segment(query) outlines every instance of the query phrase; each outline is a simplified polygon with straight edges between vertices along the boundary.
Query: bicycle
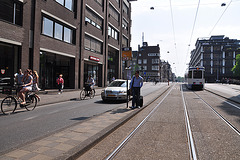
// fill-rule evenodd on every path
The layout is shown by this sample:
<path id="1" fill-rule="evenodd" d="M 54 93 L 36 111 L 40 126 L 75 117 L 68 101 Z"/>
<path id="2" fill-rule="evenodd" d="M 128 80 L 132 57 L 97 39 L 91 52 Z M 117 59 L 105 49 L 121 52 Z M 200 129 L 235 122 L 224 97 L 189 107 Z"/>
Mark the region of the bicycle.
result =
<path id="1" fill-rule="evenodd" d="M 84 88 L 81 90 L 80 95 L 80 99 L 83 100 L 88 96 L 90 97 L 90 99 L 94 98 L 95 94 L 95 89 L 91 89 L 89 85 L 90 84 L 85 84 Z"/>
<path id="2" fill-rule="evenodd" d="M 21 103 L 21 99 L 16 96 L 18 95 L 11 95 L 12 91 L 13 90 L 7 89 L 9 90 L 4 92 L 5 94 L 9 94 L 2 100 L 1 105 L 1 110 L 4 115 L 6 115 L 13 114 L 15 111 L 17 107 L 18 102 L 19 103 L 21 108 L 23 108 L 25 107 L 27 111 L 31 111 L 34 110 L 37 104 L 37 98 L 34 92 L 30 91 L 25 94 L 25 98 L 26 104 L 22 105 Z"/>

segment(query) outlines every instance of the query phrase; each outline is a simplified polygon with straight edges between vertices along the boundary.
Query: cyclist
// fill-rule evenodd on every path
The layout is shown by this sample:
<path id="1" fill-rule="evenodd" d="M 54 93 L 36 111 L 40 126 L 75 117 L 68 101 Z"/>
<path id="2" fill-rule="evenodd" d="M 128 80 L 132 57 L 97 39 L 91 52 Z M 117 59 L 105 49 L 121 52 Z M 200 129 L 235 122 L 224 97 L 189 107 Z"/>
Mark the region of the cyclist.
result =
<path id="1" fill-rule="evenodd" d="M 92 75 L 89 75 L 89 76 L 86 83 L 85 87 L 85 91 L 87 95 L 88 91 L 90 91 L 94 89 L 94 87 L 95 83 L 93 77 L 92 79 Z"/>
<path id="2" fill-rule="evenodd" d="M 23 79 L 24 75 L 21 69 L 20 70 L 19 68 L 18 73 L 15 80 L 17 84 L 16 85 L 16 93 L 17 97 L 19 97 L 19 93 L 22 88 L 23 83 Z"/>
<path id="3" fill-rule="evenodd" d="M 24 87 L 20 90 L 19 94 L 20 98 L 24 101 L 20 104 L 22 105 L 25 105 L 26 104 L 25 99 L 25 93 L 29 91 L 32 91 L 33 77 L 31 76 L 31 72 L 28 68 L 24 73 L 23 82 L 25 84 L 21 85 Z"/>
<path id="4" fill-rule="evenodd" d="M 33 85 L 32 90 L 35 92 L 37 92 L 41 89 L 38 87 L 38 83 L 39 77 L 37 71 L 34 71 L 33 74 Z M 37 96 L 38 101 L 40 101 L 40 97 L 35 93 L 36 98 Z"/>

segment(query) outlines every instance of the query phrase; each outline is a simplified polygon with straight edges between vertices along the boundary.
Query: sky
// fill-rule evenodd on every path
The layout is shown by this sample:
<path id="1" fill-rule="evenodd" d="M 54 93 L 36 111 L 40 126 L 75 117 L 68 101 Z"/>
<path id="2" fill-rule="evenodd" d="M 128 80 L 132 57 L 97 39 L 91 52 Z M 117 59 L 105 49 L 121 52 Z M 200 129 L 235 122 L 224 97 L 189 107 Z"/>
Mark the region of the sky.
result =
<path id="1" fill-rule="evenodd" d="M 188 64 L 190 60 L 190 52 L 195 48 L 195 44 L 198 38 L 208 38 L 214 35 L 224 35 L 232 39 L 240 39 L 240 0 L 139 0 L 131 2 L 132 10 L 131 14 L 132 18 L 131 35 L 131 46 L 133 51 L 138 51 L 138 45 L 142 46 L 143 32 L 144 34 L 144 42 L 148 42 L 148 46 L 155 46 L 159 43 L 161 59 L 167 61 L 171 64 L 172 70 L 177 76 L 184 76 Z M 226 4 L 225 6 L 221 6 L 222 2 Z M 154 7 L 154 10 L 149 8 Z"/>

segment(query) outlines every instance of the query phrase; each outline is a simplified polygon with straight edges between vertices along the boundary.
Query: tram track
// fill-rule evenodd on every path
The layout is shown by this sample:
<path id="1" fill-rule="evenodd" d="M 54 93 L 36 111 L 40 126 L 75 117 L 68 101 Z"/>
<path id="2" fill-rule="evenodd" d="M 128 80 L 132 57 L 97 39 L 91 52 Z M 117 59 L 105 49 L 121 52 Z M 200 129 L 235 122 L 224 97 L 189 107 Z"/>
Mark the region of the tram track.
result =
<path id="1" fill-rule="evenodd" d="M 240 136 L 240 130 L 236 127 L 226 118 L 211 105 L 206 101 L 208 100 L 204 100 L 200 95 L 195 92 L 192 92 L 207 106 L 221 119 L 237 134 Z M 225 103 L 235 108 L 240 110 L 240 106 L 239 108 L 238 106 L 227 101 L 222 101 Z M 230 99 L 224 98 L 225 100 L 229 100 Z M 223 100 L 221 99 L 217 97 L 218 99 Z M 210 92 L 208 93 L 212 93 L 212 94 L 214 93 Z M 222 98 L 224 97 L 220 96 L 218 97 L 222 97 Z M 216 95 L 218 94 L 213 94 Z"/>
<path id="2" fill-rule="evenodd" d="M 158 104 L 147 116 L 143 119 L 131 133 L 120 143 L 121 144 L 117 146 L 105 159 L 106 160 L 112 160 L 121 150 L 127 143 L 136 133 L 141 126 L 145 124 L 145 123 L 155 111 L 162 103 L 170 93 L 175 85 L 170 89 L 170 90 Z"/>
<path id="3" fill-rule="evenodd" d="M 131 159 L 134 154 L 136 159 L 140 158 L 147 159 L 151 158 L 154 159 L 162 159 L 162 156 L 167 158 L 178 156 L 185 154 L 185 158 L 177 158 L 184 159 L 189 159 L 193 160 L 210 158 L 219 159 L 218 153 L 223 154 L 220 156 L 229 156 L 228 153 L 230 153 L 236 148 L 239 140 L 234 141 L 234 137 L 239 137 L 239 129 L 229 122 L 231 121 L 225 120 L 228 125 L 224 125 L 220 120 L 227 119 L 222 116 L 212 116 L 217 114 L 208 107 L 209 109 L 204 108 L 205 105 L 210 105 L 205 98 L 197 93 L 187 89 L 180 84 L 180 92 L 177 93 L 177 85 L 172 86 L 163 94 L 149 104 L 136 115 L 123 125 L 117 129 L 114 135 L 108 135 L 111 137 L 103 140 L 102 144 L 98 145 L 91 151 L 78 160 L 87 158 L 86 157 L 91 156 L 103 146 L 108 145 L 110 149 L 106 149 L 105 153 L 101 153 L 101 156 L 95 156 L 99 158 L 107 160 L 114 159 Z M 172 152 L 169 155 L 164 152 L 164 148 L 153 148 L 160 146 L 154 144 L 160 144 L 164 146 L 165 142 L 169 143 L 168 139 L 163 139 L 163 137 L 169 134 L 171 138 L 174 133 L 181 134 L 186 140 L 183 145 L 183 138 L 181 142 L 170 142 L 173 145 L 182 146 L 186 146 L 181 149 L 180 155 L 176 153 Z M 139 145 L 145 144 L 153 142 L 153 140 L 157 143 L 150 145 L 154 151 L 155 150 L 156 157 L 147 155 L 148 151 L 143 151 L 147 149 L 147 148 L 140 152 L 136 152 L 136 148 L 131 148 L 136 145 L 142 149 Z M 176 114 L 170 110 L 167 110 L 171 112 L 166 114 L 163 112 L 166 108 L 174 108 L 174 110 L 182 108 L 182 111 Z M 228 150 L 227 154 L 219 152 L 218 146 L 224 146 L 224 148 Z M 167 126 L 171 128 L 164 133 L 159 133 L 162 127 L 164 128 Z M 109 145 L 109 140 L 118 138 L 113 144 Z M 182 133 L 174 127 L 169 126 L 181 126 Z M 149 132 L 152 137 L 154 133 L 153 139 L 147 136 L 142 136 Z M 177 148 L 171 146 L 167 151 L 172 151 Z M 175 105 L 168 102 L 177 100 Z M 238 134 L 236 134 L 228 129 L 228 126 Z M 184 121 L 175 121 L 180 117 Z M 231 145 L 236 146 L 229 150 L 228 149 Z M 119 134 L 122 134 L 125 132 L 120 139 Z M 178 118 L 172 118 L 178 114 Z M 156 124 L 158 125 L 154 127 L 150 125 Z M 128 130 L 130 125 L 132 130 Z M 158 133 L 153 131 L 157 129 Z M 160 151 L 162 153 L 157 153 L 156 151 Z M 201 109 L 197 107 L 201 105 Z M 163 118 L 155 118 L 159 116 Z M 238 157 L 237 153 L 234 157 Z M 146 147 L 149 145 L 142 145 Z M 147 137 L 149 139 L 143 139 Z M 228 141 L 230 138 L 231 142 Z M 197 105 L 192 106 L 193 104 Z M 178 108 L 174 107 L 178 106 Z M 211 130 L 216 129 L 218 130 Z"/>
<path id="4" fill-rule="evenodd" d="M 145 125 L 145 124 L 156 111 L 169 96 L 173 89 L 176 89 L 176 84 L 170 88 L 168 92 L 161 96 L 164 98 L 159 97 L 159 98 L 152 102 L 152 104 L 155 103 L 156 100 L 161 101 L 157 103 L 157 104 L 145 117 L 131 132 L 131 133 L 126 136 L 121 142 L 118 142 L 119 146 L 118 144 L 104 159 L 106 160 L 110 160 L 115 158 L 121 151 L 125 146 L 136 134 L 140 129 L 141 127 Z M 185 115 L 185 135 L 189 135 L 187 136 L 191 138 L 185 138 L 189 140 L 189 159 L 196 160 L 197 160 L 196 152 L 194 146 L 194 142 L 192 136 L 188 115 L 186 109 L 185 100 L 182 92 L 182 99 L 184 106 L 184 115 L 181 116 L 184 117 Z M 161 98 L 160 100 L 158 99 Z M 187 144 L 186 142 L 185 144 Z"/>

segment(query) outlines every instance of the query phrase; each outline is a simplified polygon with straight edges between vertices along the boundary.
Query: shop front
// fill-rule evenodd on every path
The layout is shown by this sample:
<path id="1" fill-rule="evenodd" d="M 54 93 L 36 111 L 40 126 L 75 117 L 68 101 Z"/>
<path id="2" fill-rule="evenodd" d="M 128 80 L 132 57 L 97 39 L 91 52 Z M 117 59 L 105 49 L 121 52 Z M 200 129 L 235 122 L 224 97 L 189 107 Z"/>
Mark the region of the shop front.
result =
<path id="1" fill-rule="evenodd" d="M 85 59 L 84 64 L 84 84 L 87 80 L 87 79 L 90 75 L 94 78 L 95 84 L 95 86 L 97 86 L 101 87 L 102 85 L 102 80 L 103 82 L 102 77 L 103 79 L 102 74 L 102 65 L 99 61 L 101 60 L 97 57 L 91 56 L 90 55 L 88 59 Z"/>
<path id="2" fill-rule="evenodd" d="M 4 43 L 0 42 L 0 83 L 1 87 L 0 88 L 0 93 L 4 85 L 11 86 L 15 85 L 14 84 L 14 74 L 17 73 L 17 72 L 20 67 L 21 58 L 20 57 L 20 51 L 21 47 L 16 45 Z"/>
<path id="3" fill-rule="evenodd" d="M 44 51 L 41 51 L 40 54 L 40 72 L 39 74 L 40 78 L 39 83 L 40 81 L 40 87 L 43 89 L 53 89 L 57 88 L 56 80 L 61 73 L 63 75 L 64 83 L 64 88 L 74 89 L 75 79 L 75 74 L 74 76 L 75 70 L 75 60 L 74 58 L 61 55 L 48 52 Z"/>

